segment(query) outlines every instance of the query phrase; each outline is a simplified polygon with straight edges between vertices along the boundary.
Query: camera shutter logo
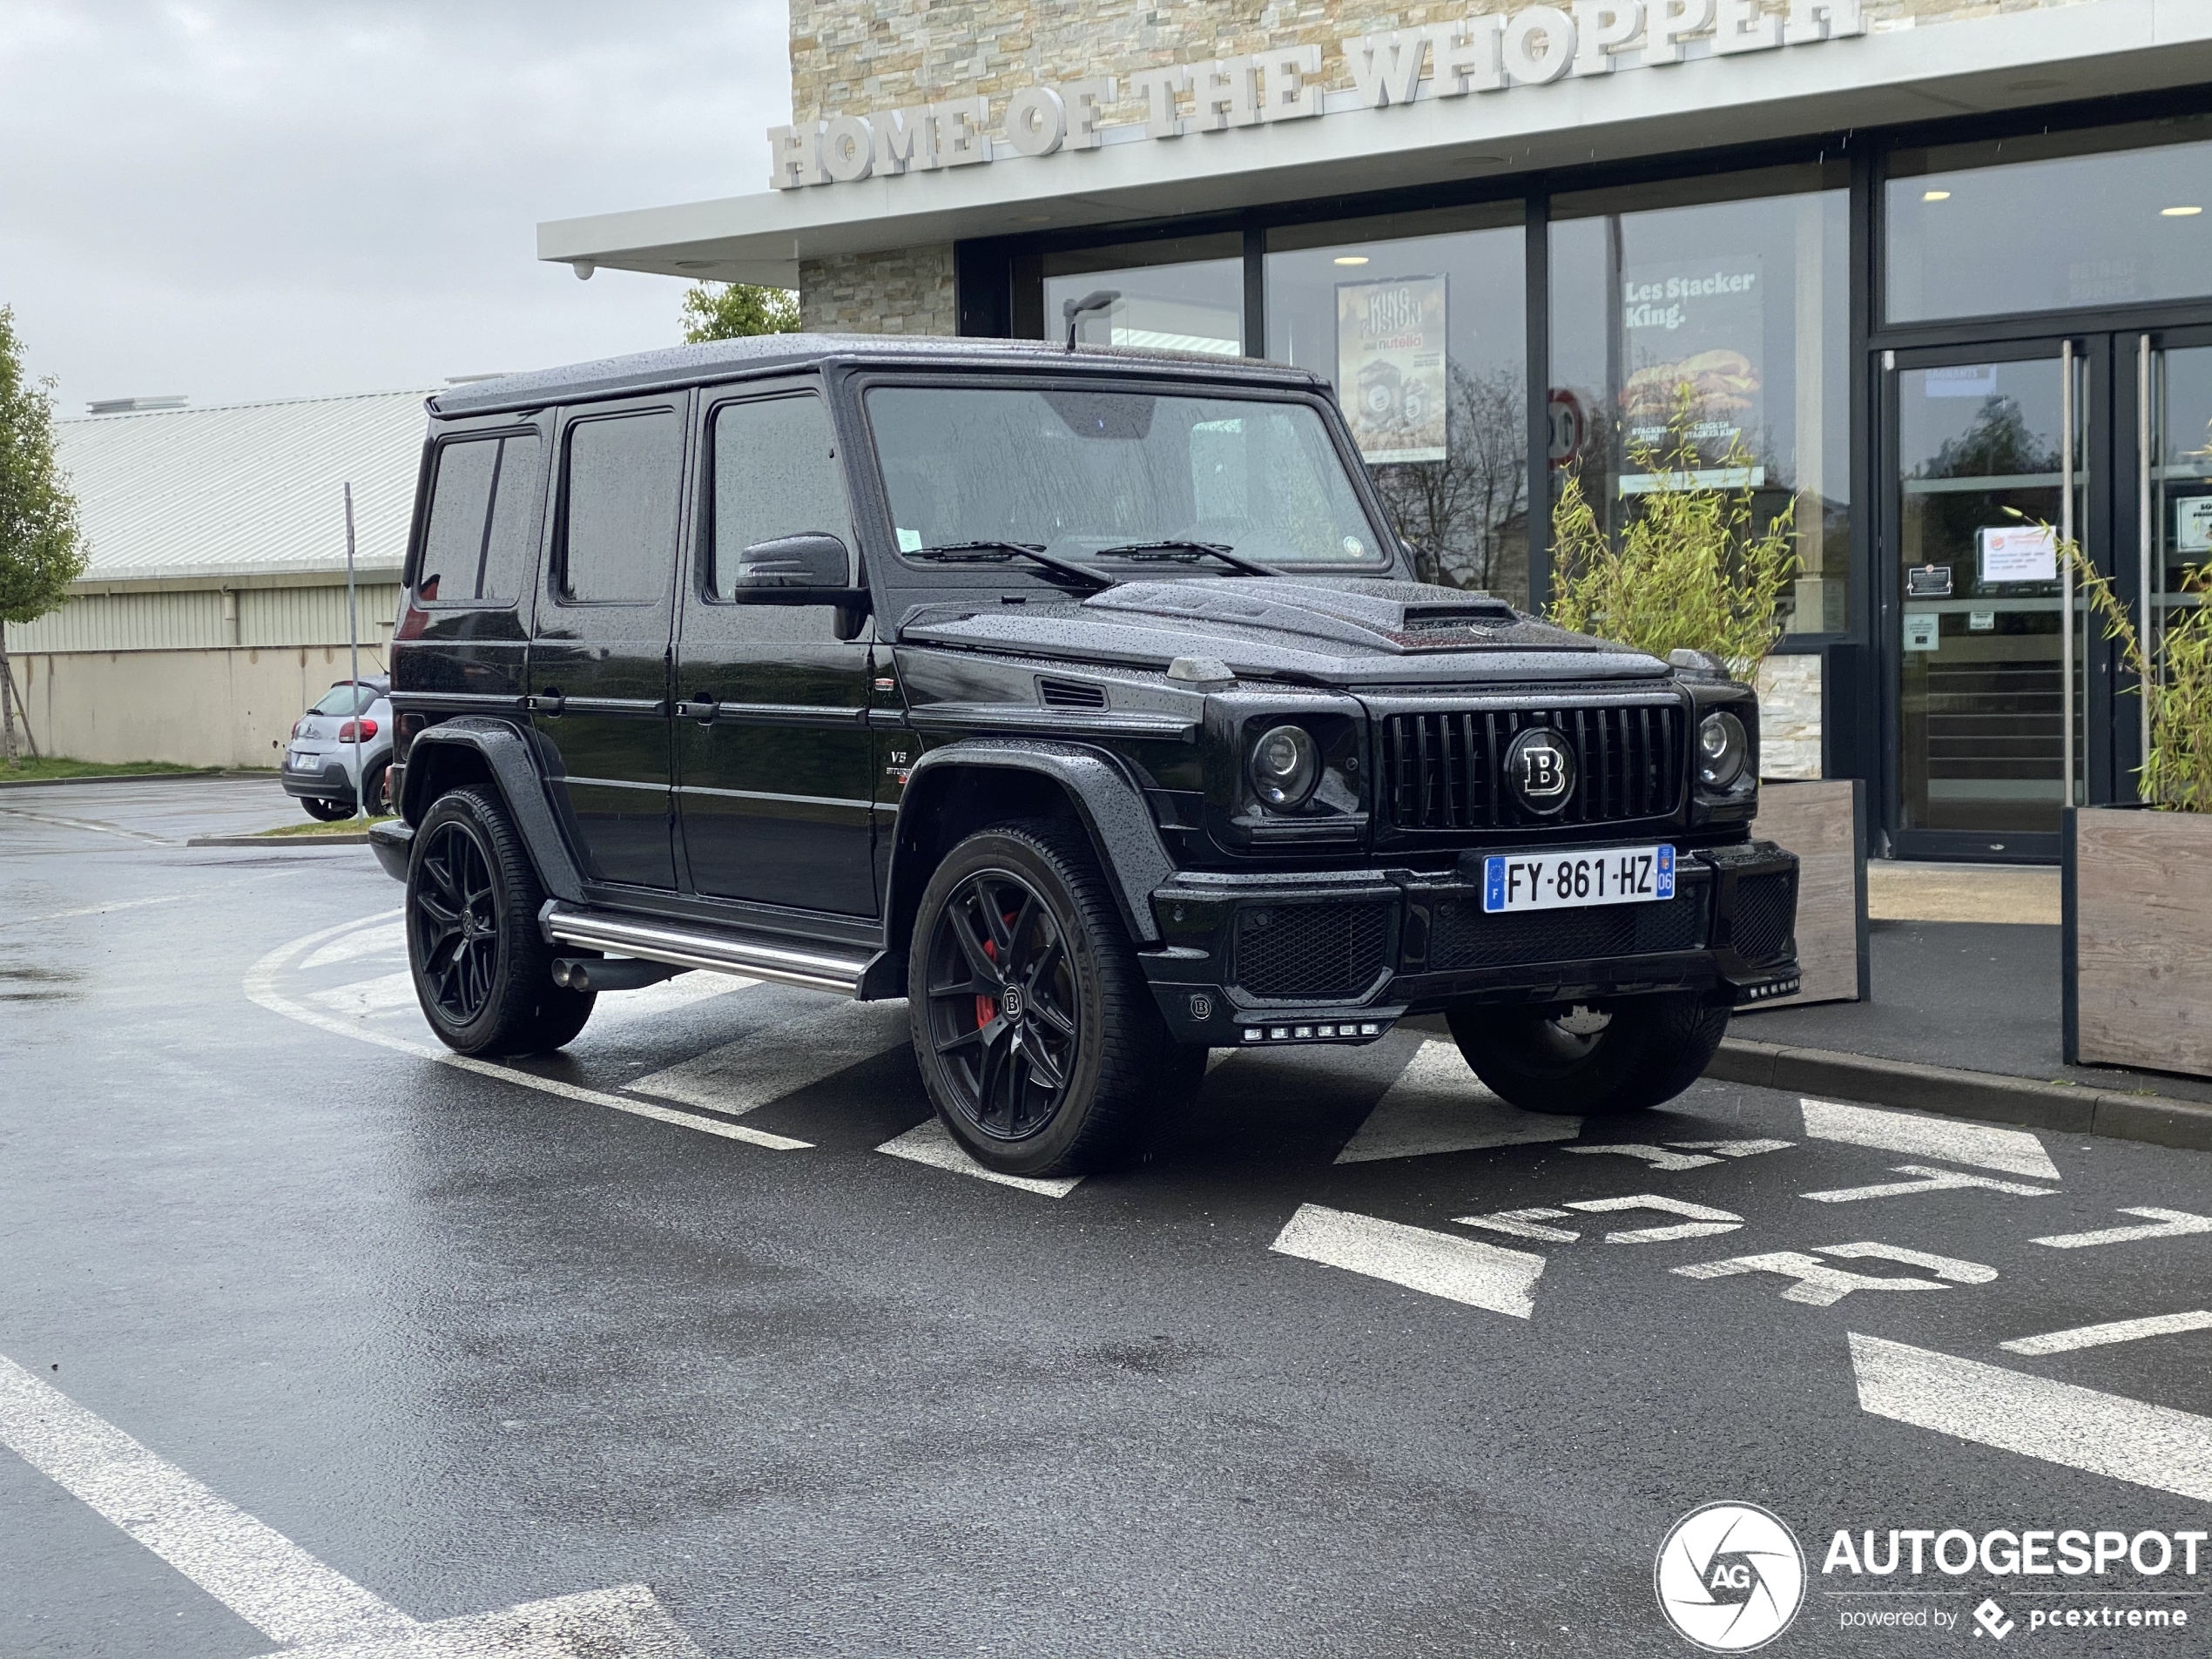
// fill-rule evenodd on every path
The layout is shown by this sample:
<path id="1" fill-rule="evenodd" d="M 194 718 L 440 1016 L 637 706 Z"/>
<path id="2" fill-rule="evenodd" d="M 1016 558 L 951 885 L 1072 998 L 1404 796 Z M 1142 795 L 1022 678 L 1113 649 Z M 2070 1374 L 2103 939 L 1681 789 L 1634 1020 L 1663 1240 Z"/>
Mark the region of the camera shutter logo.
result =
<path id="1" fill-rule="evenodd" d="M 1573 792 L 1576 779 L 1576 765 L 1574 752 L 1561 733 L 1548 727 L 1535 727 L 1521 732 L 1507 749 L 1505 771 L 1517 799 L 1527 812 L 1548 817 L 1563 809 Z"/>
<path id="2" fill-rule="evenodd" d="M 1709 1653 L 1741 1653 L 1760 1649 L 1788 1629 L 1804 1600 L 1806 1572 L 1804 1554 L 1790 1528 L 1770 1512 L 1754 1505 L 1715 1502 L 1691 1512 L 1676 1522 L 1660 1548 L 1654 1583 L 1662 1613 L 1676 1632 Z"/>

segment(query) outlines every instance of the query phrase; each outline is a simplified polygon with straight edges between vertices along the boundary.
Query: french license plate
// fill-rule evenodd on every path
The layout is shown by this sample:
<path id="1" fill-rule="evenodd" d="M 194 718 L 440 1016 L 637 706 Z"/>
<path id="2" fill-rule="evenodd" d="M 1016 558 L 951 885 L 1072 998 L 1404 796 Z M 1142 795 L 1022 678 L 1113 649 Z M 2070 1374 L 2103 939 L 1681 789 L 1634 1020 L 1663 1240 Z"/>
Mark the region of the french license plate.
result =
<path id="1" fill-rule="evenodd" d="M 1669 845 L 1551 853 L 1492 855 L 1485 860 L 1483 908 L 1488 914 L 1672 900 L 1676 891 L 1675 849 Z"/>
<path id="2" fill-rule="evenodd" d="M 297 771 L 314 770 L 315 765 L 314 757 L 306 752 L 294 751 L 288 752 L 287 763 L 291 769 Z"/>

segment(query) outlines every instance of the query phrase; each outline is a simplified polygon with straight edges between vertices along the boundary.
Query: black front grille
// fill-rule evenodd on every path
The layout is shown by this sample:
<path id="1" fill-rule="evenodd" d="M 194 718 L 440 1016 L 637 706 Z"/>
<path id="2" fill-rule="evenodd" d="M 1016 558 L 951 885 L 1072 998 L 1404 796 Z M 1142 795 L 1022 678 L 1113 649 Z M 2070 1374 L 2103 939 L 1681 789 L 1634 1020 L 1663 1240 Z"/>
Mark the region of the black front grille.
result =
<path id="1" fill-rule="evenodd" d="M 1384 968 L 1388 932 L 1389 900 L 1370 902 L 1276 905 L 1247 908 L 1238 914 L 1236 932 L 1236 983 L 1252 995 L 1271 998 L 1349 997 L 1366 990 Z"/>
<path id="2" fill-rule="evenodd" d="M 1393 714 L 1382 720 L 1380 803 L 1385 818 L 1403 830 L 1469 831 L 1589 825 L 1663 817 L 1677 811 L 1684 782 L 1683 715 L 1680 705 L 1671 704 Z M 1577 781 L 1564 809 L 1548 816 L 1527 812 L 1507 785 L 1503 766 L 1506 752 L 1519 731 L 1546 725 L 1561 732 L 1577 758 Z"/>
<path id="3" fill-rule="evenodd" d="M 1495 914 L 1483 913 L 1478 900 L 1440 905 L 1432 927 L 1429 966 L 1434 971 L 1610 958 L 1699 949 L 1705 944 L 1707 887 L 1699 884 L 1663 902 Z"/>
<path id="4" fill-rule="evenodd" d="M 1751 961 L 1762 961 L 1781 954 L 1793 932 L 1796 902 L 1797 873 L 1785 872 L 1745 877 L 1737 883 L 1733 929 L 1734 948 L 1739 954 Z"/>

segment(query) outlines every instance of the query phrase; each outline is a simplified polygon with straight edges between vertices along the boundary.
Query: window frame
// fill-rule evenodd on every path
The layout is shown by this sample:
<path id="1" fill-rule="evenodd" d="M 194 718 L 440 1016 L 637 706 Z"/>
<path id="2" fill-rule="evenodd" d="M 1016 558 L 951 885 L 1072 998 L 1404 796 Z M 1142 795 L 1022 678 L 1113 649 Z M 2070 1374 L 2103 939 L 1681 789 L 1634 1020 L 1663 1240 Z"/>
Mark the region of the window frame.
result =
<path id="1" fill-rule="evenodd" d="M 543 536 L 545 549 L 542 587 L 556 607 L 567 610 L 636 610 L 669 605 L 682 549 L 689 453 L 684 397 L 655 396 L 564 407 L 556 434 L 556 472 L 554 476 L 550 536 Z M 658 592 L 635 598 L 592 599 L 575 597 L 570 585 L 568 563 L 573 434 L 594 423 L 664 414 L 673 424 L 675 437 L 674 509 L 671 515 L 665 581 Z"/>
<path id="2" fill-rule="evenodd" d="M 425 441 L 419 467 L 415 504 L 401 580 L 406 604 L 430 611 L 523 611 L 539 580 L 536 564 L 543 561 L 549 472 L 541 472 L 528 540 L 534 551 L 533 568 L 523 573 L 515 597 L 506 600 L 422 598 L 419 587 L 427 551 L 440 467 L 446 449 L 458 443 L 497 441 L 526 435 L 536 438 L 543 456 L 549 435 L 542 420 L 499 414 L 480 423 L 437 422 Z M 491 500 L 487 502 L 487 524 L 496 502 L 496 481 Z M 479 572 L 488 551 L 488 541 L 479 547 Z"/>
<path id="3" fill-rule="evenodd" d="M 860 546 L 855 487 L 834 405 L 819 374 L 786 381 L 712 388 L 702 400 L 699 426 L 698 496 L 687 598 L 725 610 L 745 608 L 745 602 L 723 597 L 716 592 L 718 500 L 717 436 L 721 415 L 731 408 L 795 398 L 812 398 L 819 408 L 833 446 L 832 453 L 844 495 L 845 529 L 838 533 L 847 547 L 847 583 L 857 589 L 867 587 L 867 567 Z"/>

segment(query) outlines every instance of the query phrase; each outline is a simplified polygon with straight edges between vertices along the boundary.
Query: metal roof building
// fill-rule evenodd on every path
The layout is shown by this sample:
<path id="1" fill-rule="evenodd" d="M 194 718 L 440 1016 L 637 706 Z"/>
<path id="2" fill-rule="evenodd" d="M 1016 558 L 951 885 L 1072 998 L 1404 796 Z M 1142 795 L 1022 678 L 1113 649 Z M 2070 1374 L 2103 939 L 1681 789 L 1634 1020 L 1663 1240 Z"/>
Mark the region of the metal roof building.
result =
<path id="1" fill-rule="evenodd" d="M 57 457 L 78 497 L 91 563 L 64 608 L 31 624 L 10 627 L 6 640 L 41 747 L 84 759 L 268 765 L 271 746 L 307 701 L 345 671 L 347 631 L 343 486 L 353 484 L 362 669 L 381 668 L 400 596 L 399 582 L 426 421 L 426 389 L 203 408 L 159 407 L 57 420 Z"/>

